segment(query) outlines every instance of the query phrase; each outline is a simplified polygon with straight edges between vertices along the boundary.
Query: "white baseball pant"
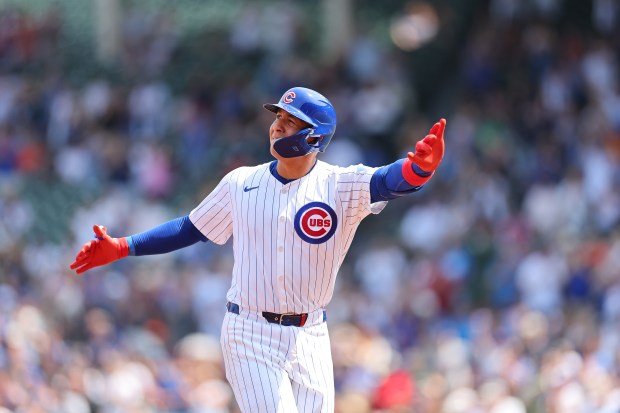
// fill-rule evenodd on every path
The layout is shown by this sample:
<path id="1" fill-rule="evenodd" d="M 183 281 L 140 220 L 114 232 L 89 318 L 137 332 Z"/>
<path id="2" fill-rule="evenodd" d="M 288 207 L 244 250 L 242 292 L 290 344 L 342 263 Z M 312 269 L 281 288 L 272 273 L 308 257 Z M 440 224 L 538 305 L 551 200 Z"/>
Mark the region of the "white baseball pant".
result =
<path id="1" fill-rule="evenodd" d="M 227 312 L 222 325 L 221 340 L 227 378 L 233 389 L 237 401 L 243 413 L 330 413 L 334 411 L 334 379 L 330 343 L 324 310 L 320 309 L 308 314 L 308 319 L 303 327 L 285 326 L 270 323 L 260 314 L 252 313 L 240 308 L 238 314 Z"/>

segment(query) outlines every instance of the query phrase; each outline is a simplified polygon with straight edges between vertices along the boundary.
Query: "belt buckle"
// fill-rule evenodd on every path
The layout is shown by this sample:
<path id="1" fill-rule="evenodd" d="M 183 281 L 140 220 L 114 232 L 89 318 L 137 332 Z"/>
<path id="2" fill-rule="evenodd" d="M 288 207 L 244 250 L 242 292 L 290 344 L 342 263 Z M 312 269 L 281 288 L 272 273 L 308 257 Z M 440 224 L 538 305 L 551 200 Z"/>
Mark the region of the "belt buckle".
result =
<path id="1" fill-rule="evenodd" d="M 283 320 L 285 316 L 295 315 L 295 313 L 292 313 L 291 312 L 287 313 L 279 314 L 279 317 L 276 318 L 277 319 L 279 318 L 279 325 L 282 325 Z"/>
<path id="2" fill-rule="evenodd" d="M 284 316 L 283 314 L 279 314 L 279 315 L 275 317 L 275 321 L 277 321 L 279 325 L 282 325 L 282 323 Z"/>

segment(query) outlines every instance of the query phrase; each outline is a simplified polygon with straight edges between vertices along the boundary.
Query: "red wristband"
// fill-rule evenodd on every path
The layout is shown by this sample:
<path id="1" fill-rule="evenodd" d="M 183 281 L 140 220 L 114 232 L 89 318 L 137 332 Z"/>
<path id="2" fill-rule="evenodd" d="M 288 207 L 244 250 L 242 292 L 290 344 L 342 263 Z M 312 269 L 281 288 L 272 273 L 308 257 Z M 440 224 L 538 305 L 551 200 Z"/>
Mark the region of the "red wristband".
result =
<path id="1" fill-rule="evenodd" d="M 424 185 L 433 175 L 434 171 L 427 176 L 421 176 L 415 173 L 412 166 L 413 162 L 408 158 L 406 158 L 402 166 L 402 174 L 405 180 L 410 184 L 417 187 Z"/>
<path id="2" fill-rule="evenodd" d="M 129 248 L 128 243 L 125 237 L 120 237 L 122 238 L 117 238 L 118 240 L 118 245 L 119 259 L 122 258 L 127 257 L 129 254 Z"/>

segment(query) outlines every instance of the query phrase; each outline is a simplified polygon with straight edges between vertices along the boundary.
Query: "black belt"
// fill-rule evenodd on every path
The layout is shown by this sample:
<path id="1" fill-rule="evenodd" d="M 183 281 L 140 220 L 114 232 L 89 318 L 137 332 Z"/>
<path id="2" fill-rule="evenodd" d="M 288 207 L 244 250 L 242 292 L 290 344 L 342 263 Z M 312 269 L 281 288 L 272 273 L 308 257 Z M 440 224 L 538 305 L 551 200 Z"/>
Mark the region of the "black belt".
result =
<path id="1" fill-rule="evenodd" d="M 268 312 L 262 312 L 262 316 L 270 323 L 283 325 L 284 326 L 288 326 L 303 327 L 307 321 L 308 315 L 307 313 L 297 314 L 280 314 Z M 240 310 L 239 305 L 231 302 L 228 302 L 226 306 L 228 311 L 238 315 Z M 326 313 L 327 312 L 323 311 L 323 321 L 327 320 L 326 319 Z"/>

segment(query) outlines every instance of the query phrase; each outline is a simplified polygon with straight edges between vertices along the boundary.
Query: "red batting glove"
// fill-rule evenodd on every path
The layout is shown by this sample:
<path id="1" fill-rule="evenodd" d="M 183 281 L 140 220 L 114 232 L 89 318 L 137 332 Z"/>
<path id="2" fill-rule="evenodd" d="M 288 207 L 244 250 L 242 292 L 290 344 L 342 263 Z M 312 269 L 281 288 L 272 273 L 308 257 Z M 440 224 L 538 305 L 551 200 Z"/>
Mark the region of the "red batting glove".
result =
<path id="1" fill-rule="evenodd" d="M 404 179 L 413 186 L 421 186 L 429 180 L 443 158 L 445 150 L 444 135 L 446 121 L 443 117 L 439 122 L 435 123 L 426 137 L 416 143 L 415 154 L 409 151 L 408 157 L 403 164 L 402 170 Z M 412 163 L 424 172 L 430 173 L 430 175 L 424 176 L 419 175 L 412 169 Z"/>
<path id="2" fill-rule="evenodd" d="M 84 244 L 82 248 L 76 256 L 75 260 L 70 266 L 70 268 L 80 274 L 95 267 L 105 265 L 129 255 L 129 248 L 126 238 L 113 238 L 108 235 L 106 227 L 95 225 L 93 229 L 97 238 Z"/>

